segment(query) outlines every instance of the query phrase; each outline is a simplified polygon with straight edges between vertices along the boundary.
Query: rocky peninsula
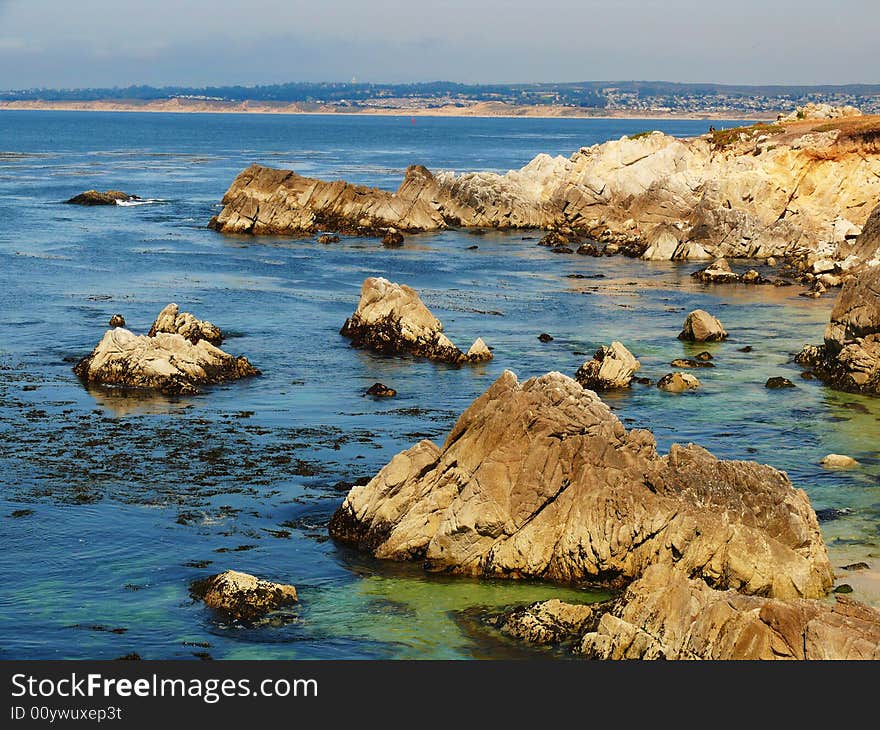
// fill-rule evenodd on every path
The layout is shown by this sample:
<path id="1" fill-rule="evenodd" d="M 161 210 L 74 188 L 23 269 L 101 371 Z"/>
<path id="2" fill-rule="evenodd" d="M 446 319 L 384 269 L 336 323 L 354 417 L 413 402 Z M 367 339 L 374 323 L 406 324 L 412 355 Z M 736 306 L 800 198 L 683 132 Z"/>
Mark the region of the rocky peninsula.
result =
<path id="1" fill-rule="evenodd" d="M 293 172 L 253 165 L 238 175 L 223 198 L 223 208 L 209 226 L 227 233 L 309 235 L 322 231 L 382 237 L 390 227 L 408 233 L 452 227 L 549 230 L 611 243 L 604 252 L 624 251 L 657 259 L 692 259 L 789 257 L 801 259 L 807 269 L 817 260 L 846 260 L 851 245 L 880 199 L 880 117 L 854 116 L 852 110 L 841 110 L 829 119 L 785 118 L 774 124 L 719 130 L 697 138 L 681 139 L 653 131 L 582 148 L 568 158 L 539 155 L 524 167 L 504 174 L 432 172 L 419 165 L 410 166 L 395 193 L 339 181 L 330 182 L 304 177 Z"/>

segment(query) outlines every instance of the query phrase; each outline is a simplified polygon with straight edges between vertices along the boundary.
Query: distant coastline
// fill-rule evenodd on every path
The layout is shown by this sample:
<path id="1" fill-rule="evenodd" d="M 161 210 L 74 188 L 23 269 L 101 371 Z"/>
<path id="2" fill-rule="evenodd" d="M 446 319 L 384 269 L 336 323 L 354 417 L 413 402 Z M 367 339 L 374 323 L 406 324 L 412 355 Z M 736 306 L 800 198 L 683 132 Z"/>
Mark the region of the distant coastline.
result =
<path id="1" fill-rule="evenodd" d="M 175 98 L 142 102 L 110 100 L 80 101 L 57 101 L 25 100 L 0 102 L 0 111 L 15 110 L 111 112 L 218 113 L 251 114 L 381 116 L 505 118 L 573 118 L 662 120 L 669 119 L 718 121 L 729 120 L 760 120 L 775 119 L 777 114 L 769 112 L 710 111 L 615 110 L 554 105 L 513 105 L 502 102 L 480 102 L 464 106 L 450 105 L 431 107 L 424 106 L 404 107 L 347 107 L 331 104 L 318 104 L 274 103 L 258 101 L 226 102 Z"/>

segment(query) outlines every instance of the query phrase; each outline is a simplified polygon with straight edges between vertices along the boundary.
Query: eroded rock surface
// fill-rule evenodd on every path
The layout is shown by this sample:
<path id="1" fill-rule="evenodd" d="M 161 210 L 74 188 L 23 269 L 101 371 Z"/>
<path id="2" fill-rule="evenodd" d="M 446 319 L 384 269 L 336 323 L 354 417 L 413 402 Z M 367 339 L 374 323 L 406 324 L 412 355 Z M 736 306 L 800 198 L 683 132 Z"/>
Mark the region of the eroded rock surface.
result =
<path id="1" fill-rule="evenodd" d="M 351 339 L 353 345 L 392 355 L 411 355 L 441 362 L 456 363 L 479 362 L 492 359 L 492 354 L 481 338 L 477 339 L 465 354 L 443 332 L 443 326 L 423 303 L 415 290 L 407 286 L 394 283 L 382 278 L 371 277 L 364 281 L 358 306 L 353 315 L 345 321 L 340 334 Z"/>
<path id="2" fill-rule="evenodd" d="M 226 618 L 246 622 L 252 622 L 264 617 L 271 612 L 295 604 L 298 600 L 295 586 L 270 582 L 239 571 L 229 570 L 194 582 L 190 589 L 193 596 L 202 600 L 208 606 L 214 609 Z"/>
<path id="3" fill-rule="evenodd" d="M 322 230 L 381 236 L 391 227 L 405 233 L 460 226 L 477 228 L 569 230 L 614 244 L 614 250 L 655 259 L 792 256 L 805 251 L 833 255 L 863 224 L 880 199 L 880 156 L 874 140 L 880 121 L 875 116 L 826 120 L 808 119 L 753 126 L 687 140 L 657 133 L 584 147 L 567 158 L 540 154 L 524 167 L 504 174 L 432 172 L 420 166 L 409 167 L 397 192 L 302 177 L 291 171 L 252 166 L 236 177 L 223 199 L 224 208 L 210 225 L 223 232 L 262 234 L 307 234 Z"/>
<path id="4" fill-rule="evenodd" d="M 502 634 L 522 642 L 536 646 L 565 644 L 581 638 L 596 622 L 597 618 L 593 608 L 589 605 L 566 603 L 555 598 L 513 610 L 508 613 L 492 618 L 491 623 L 495 624 Z"/>
<path id="5" fill-rule="evenodd" d="M 660 457 L 650 432 L 626 429 L 596 394 L 558 372 L 521 382 L 508 370 L 462 414 L 441 448 L 426 440 L 397 455 L 366 485 L 353 488 L 330 522 L 330 534 L 380 558 L 424 561 L 428 567 L 466 574 L 541 578 L 560 581 L 596 581 L 621 586 L 640 576 L 651 564 L 675 564 L 713 586 L 778 597 L 821 596 L 831 587 L 833 577 L 815 515 L 804 492 L 794 488 L 783 472 L 752 462 L 723 462 L 697 446 L 674 446 L 668 456 Z"/>
<path id="6" fill-rule="evenodd" d="M 824 344 L 817 346 L 806 346 L 796 358 L 796 362 L 813 367 L 814 374 L 833 388 L 845 391 L 876 395 L 880 393 L 880 266 L 869 266 L 845 283 L 832 311 L 830 322 L 825 331 Z"/>
<path id="7" fill-rule="evenodd" d="M 789 600 L 743 595 L 732 590 L 723 591 L 712 589 L 704 581 L 688 578 L 685 572 L 664 564 L 651 567 L 616 600 L 593 608 L 600 617 L 595 630 L 584 634 L 578 651 L 588 657 L 602 659 L 675 659 L 754 660 L 792 659 L 809 660 L 856 659 L 880 659 L 880 611 L 839 596 L 836 604 L 800 599 Z"/>
<path id="8" fill-rule="evenodd" d="M 640 369 L 641 365 L 628 349 L 619 341 L 613 341 L 610 346 L 603 346 L 597 351 L 592 360 L 585 362 L 575 374 L 575 378 L 582 386 L 598 391 L 629 387 L 635 373 Z"/>
<path id="9" fill-rule="evenodd" d="M 204 340 L 216 346 L 221 345 L 223 337 L 221 330 L 210 322 L 199 320 L 189 312 L 180 312 L 177 303 L 169 303 L 160 313 L 149 330 L 148 336 L 153 337 L 159 333 L 165 333 L 180 334 L 192 343 L 197 344 L 199 340 Z"/>
<path id="10" fill-rule="evenodd" d="M 178 333 L 160 331 L 146 335 L 138 335 L 120 326 L 107 331 L 92 353 L 77 363 L 73 371 L 87 383 L 124 388 L 156 390 L 168 394 L 195 394 L 204 386 L 259 375 L 260 371 L 243 356 L 235 357 L 223 351 L 205 339 L 198 339 L 195 343 Z M 190 314 L 184 322 L 212 326 L 198 321 Z M 157 324 L 171 319 L 164 320 L 160 314 Z M 167 306 L 163 313 L 171 311 Z"/>
<path id="11" fill-rule="evenodd" d="M 682 340 L 697 342 L 707 342 L 720 341 L 726 339 L 728 334 L 719 320 L 704 310 L 698 309 L 688 314 L 684 323 L 682 331 L 678 337 Z"/>

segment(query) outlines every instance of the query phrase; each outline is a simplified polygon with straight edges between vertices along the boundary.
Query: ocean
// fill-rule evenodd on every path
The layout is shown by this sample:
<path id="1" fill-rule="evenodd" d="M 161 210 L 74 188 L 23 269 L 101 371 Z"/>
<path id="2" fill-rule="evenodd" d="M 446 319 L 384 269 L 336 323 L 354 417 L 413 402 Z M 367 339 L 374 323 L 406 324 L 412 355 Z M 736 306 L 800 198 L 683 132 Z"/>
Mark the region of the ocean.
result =
<path id="1" fill-rule="evenodd" d="M 292 169 L 302 174 L 396 189 L 408 164 L 460 171 L 517 169 L 540 152 L 569 155 L 581 147 L 653 128 L 684 137 L 705 132 L 710 122 L 577 119 L 440 118 L 4 111 L 0 115 L 0 549 L 0 659 L 70 658 L 110 659 L 134 652 L 145 659 L 246 658 L 498 658 L 522 655 L 521 650 L 493 635 L 478 618 L 489 610 L 554 597 L 587 602 L 608 596 L 582 587 L 434 576 L 417 566 L 378 562 L 328 539 L 326 524 L 353 482 L 373 475 L 399 451 L 426 437 L 441 442 L 461 411 L 507 368 L 523 379 L 555 369 L 569 375 L 602 344 L 621 339 L 642 362 L 642 374 L 657 380 L 675 359 L 709 348 L 718 367 L 699 371 L 702 389 L 679 397 L 642 386 L 604 397 L 627 426 L 652 429 L 662 451 L 674 442 L 697 442 L 721 457 L 756 460 L 785 470 L 825 518 L 821 526 L 835 567 L 863 560 L 873 568 L 841 576 L 859 599 L 879 605 L 880 403 L 801 379 L 791 357 L 807 342 L 820 342 L 834 298 L 799 298 L 800 287 L 706 286 L 689 277 L 699 264 L 557 255 L 536 244 L 541 232 L 442 232 L 408 236 L 402 249 L 384 249 L 377 240 L 346 237 L 332 246 L 298 238 L 225 236 L 205 228 L 234 176 L 251 162 Z M 227 352 L 246 355 L 264 374 L 185 398 L 135 397 L 84 388 L 71 369 L 102 337 L 111 314 L 122 313 L 133 332 L 146 332 L 159 310 L 171 301 L 222 328 Z M 494 349 L 494 361 L 464 369 L 352 350 L 338 329 L 356 307 L 363 278 L 379 275 L 414 287 L 463 350 L 479 335 Z M 301 601 L 288 621 L 248 628 L 222 623 L 188 593 L 190 581 L 229 568 L 296 585 Z M 687 311 L 700 307 L 718 315 L 731 335 L 727 342 L 696 348 L 676 339 Z M 65 199 L 88 189 L 120 189 L 144 198 L 140 205 L 91 208 L 63 205 Z M 850 454 L 863 464 L 856 471 L 825 471 L 817 462 L 830 452 Z M 376 380 L 397 389 L 397 398 L 374 400 L 362 394 Z M 798 388 L 773 392 L 763 385 L 774 374 L 789 377 Z"/>

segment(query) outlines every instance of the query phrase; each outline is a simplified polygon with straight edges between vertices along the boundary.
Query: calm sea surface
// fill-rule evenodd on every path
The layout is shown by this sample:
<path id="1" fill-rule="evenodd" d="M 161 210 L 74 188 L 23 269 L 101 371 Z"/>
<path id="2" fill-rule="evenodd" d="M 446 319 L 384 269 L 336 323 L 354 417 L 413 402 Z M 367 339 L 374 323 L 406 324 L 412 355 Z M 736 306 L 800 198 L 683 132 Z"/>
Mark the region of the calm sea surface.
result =
<path id="1" fill-rule="evenodd" d="M 523 165 L 539 152 L 568 155 L 582 146 L 654 128 L 681 136 L 702 133 L 709 122 L 423 118 L 2 112 L 0 116 L 0 597 L 0 658 L 112 658 L 135 651 L 145 658 L 190 658 L 204 651 L 216 658 L 457 658 L 510 656 L 516 650 L 482 632 L 471 618 L 479 608 L 507 606 L 555 596 L 589 602 L 603 594 L 541 584 L 431 577 L 416 567 L 379 563 L 328 541 L 325 524 L 353 481 L 374 474 L 398 451 L 425 437 L 442 440 L 460 412 L 507 367 L 523 378 L 555 369 L 570 374 L 600 345 L 619 338 L 641 359 L 644 374 L 655 379 L 669 371 L 670 360 L 696 351 L 675 339 L 687 311 L 700 306 L 720 316 L 732 338 L 711 348 L 718 368 L 698 371 L 704 387 L 696 393 L 675 397 L 641 386 L 606 399 L 627 425 L 653 429 L 662 450 L 675 441 L 697 442 L 723 457 L 756 459 L 786 470 L 819 510 L 840 510 L 822 529 L 836 567 L 863 559 L 872 570 L 840 574 L 860 598 L 878 604 L 880 403 L 801 380 L 790 356 L 806 342 L 819 342 L 832 301 L 798 298 L 799 288 L 706 287 L 690 280 L 694 265 L 556 255 L 536 245 L 535 232 L 477 235 L 454 231 L 408 237 L 404 248 L 389 251 L 374 240 L 351 238 L 327 247 L 308 240 L 228 237 L 204 228 L 234 176 L 252 162 L 395 189 L 409 163 L 436 169 L 505 171 Z M 135 332 L 143 332 L 169 301 L 219 325 L 229 336 L 223 349 L 248 356 L 265 375 L 179 400 L 122 397 L 89 391 L 72 375 L 72 363 L 90 351 L 118 311 Z M 482 367 L 458 368 L 376 356 L 352 349 L 337 331 L 356 305 L 361 281 L 375 274 L 414 286 L 463 349 L 480 335 L 494 348 L 495 359 Z M 302 600 L 290 622 L 253 629 L 222 625 L 187 594 L 191 580 L 230 567 L 295 584 Z M 130 207 L 78 208 L 60 202 L 89 188 L 118 188 L 154 202 Z M 864 467 L 850 472 L 827 472 L 816 464 L 829 451 L 852 454 Z M 398 389 L 399 397 L 378 402 L 361 395 L 376 380 Z M 762 385 L 771 374 L 790 377 L 798 389 L 771 392 Z M 536 337 L 546 330 L 556 338 L 544 345 Z"/>

